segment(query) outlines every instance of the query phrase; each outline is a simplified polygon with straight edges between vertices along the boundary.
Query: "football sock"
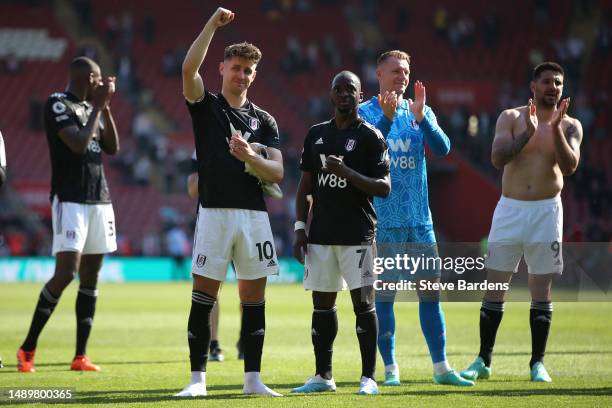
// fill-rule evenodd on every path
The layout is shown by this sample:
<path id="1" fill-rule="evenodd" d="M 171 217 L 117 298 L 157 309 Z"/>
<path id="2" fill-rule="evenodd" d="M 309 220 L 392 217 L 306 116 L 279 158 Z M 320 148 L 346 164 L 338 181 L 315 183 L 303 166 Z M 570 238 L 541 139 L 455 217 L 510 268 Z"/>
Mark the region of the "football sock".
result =
<path id="1" fill-rule="evenodd" d="M 374 305 L 368 305 L 368 308 L 364 310 L 356 310 L 356 333 L 358 338 L 362 361 L 362 372 L 360 376 L 374 379 L 374 376 L 376 364 L 376 354 L 378 331 L 378 323 Z"/>
<path id="2" fill-rule="evenodd" d="M 216 300 L 215 298 L 203 292 L 194 290 L 192 293 L 192 301 L 188 324 L 188 341 L 190 353 L 191 372 L 201 372 L 206 371 L 206 366 L 208 358 L 208 349 L 211 335 L 210 314 Z"/>
<path id="3" fill-rule="evenodd" d="M 531 368 L 537 362 L 543 362 L 547 340 L 549 334 L 553 309 L 552 302 L 538 302 L 532 301 L 530 311 L 530 323 L 532 342 L 532 356 L 529 364 Z"/>
<path id="4" fill-rule="evenodd" d="M 191 376 L 191 383 L 194 384 L 199 383 L 206 384 L 206 372 L 200 371 L 192 371 Z"/>
<path id="5" fill-rule="evenodd" d="M 315 374 L 319 374 L 323 378 L 328 379 L 332 379 L 332 365 L 333 343 L 338 331 L 337 308 L 335 306 L 328 310 L 321 310 L 315 309 L 312 315 L 311 338 L 314 349 L 316 365 L 316 370 Z"/>
<path id="6" fill-rule="evenodd" d="M 265 300 L 260 302 L 242 302 L 243 311 L 242 318 L 242 325 L 240 337 L 244 350 L 244 372 L 261 372 L 261 359 L 265 335 Z"/>
<path id="7" fill-rule="evenodd" d="M 76 333 L 76 351 L 75 355 L 82 355 L 86 354 L 86 345 L 92 328 L 98 292 L 95 288 L 90 288 L 80 287 L 77 296 L 75 309 L 76 309 L 77 328 Z"/>
<path id="8" fill-rule="evenodd" d="M 439 297 L 428 297 L 420 300 L 419 305 L 419 316 L 421 328 L 427 343 L 432 360 L 434 364 L 446 361 L 446 339 L 444 315 L 439 302 Z"/>
<path id="9" fill-rule="evenodd" d="M 379 327 L 379 332 L 377 341 L 380 354 L 381 354 L 385 366 L 393 365 L 397 365 L 395 354 L 395 326 L 394 303 L 392 302 L 380 301 L 382 302 L 376 302 L 376 311 Z"/>
<path id="10" fill-rule="evenodd" d="M 58 303 L 59 297 L 54 295 L 48 290 L 46 284 L 42 289 L 35 310 L 29 330 L 25 340 L 21 347 L 25 351 L 33 351 L 36 347 L 38 338 L 41 332 Z"/>
<path id="11" fill-rule="evenodd" d="M 480 348 L 479 355 L 483 360 L 486 367 L 490 367 L 491 364 L 492 354 L 498 329 L 502 319 L 504 310 L 504 302 L 490 302 L 483 299 L 480 311 Z"/>

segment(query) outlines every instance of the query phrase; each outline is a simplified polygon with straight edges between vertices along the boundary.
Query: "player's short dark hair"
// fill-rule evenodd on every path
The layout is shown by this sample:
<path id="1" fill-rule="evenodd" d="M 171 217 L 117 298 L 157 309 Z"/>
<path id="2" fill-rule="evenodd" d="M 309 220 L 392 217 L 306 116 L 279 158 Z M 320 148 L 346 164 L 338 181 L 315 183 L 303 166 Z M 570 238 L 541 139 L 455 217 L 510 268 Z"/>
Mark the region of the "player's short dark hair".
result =
<path id="1" fill-rule="evenodd" d="M 91 73 L 95 68 L 99 68 L 97 63 L 93 61 L 93 60 L 89 58 L 84 56 L 79 56 L 81 57 L 74 58 L 71 63 L 70 66 L 71 71 L 85 71 L 89 70 Z"/>
<path id="2" fill-rule="evenodd" d="M 532 80 L 537 80 L 543 72 L 547 71 L 551 71 L 556 72 L 564 76 L 564 69 L 557 63 L 548 61 L 550 62 L 544 62 L 539 64 L 534 68 L 533 73 Z"/>
<path id="3" fill-rule="evenodd" d="M 392 51 L 387 51 L 383 53 L 378 57 L 377 61 L 377 65 L 379 65 L 386 60 L 391 57 L 394 57 L 400 60 L 406 60 L 410 65 L 410 55 L 403 51 L 397 50 L 390 50 Z"/>
<path id="4" fill-rule="evenodd" d="M 240 42 L 242 43 L 233 44 L 226 47 L 224 51 L 224 60 L 230 59 L 234 57 L 238 57 L 246 59 L 256 64 L 261 60 L 262 54 L 258 47 L 250 43 L 246 42 Z"/>
<path id="5" fill-rule="evenodd" d="M 344 70 L 335 75 L 332 81 L 332 87 L 336 81 L 340 78 L 344 78 L 344 77 L 352 79 L 356 84 L 358 88 L 358 90 L 361 90 L 361 81 L 359 77 L 354 73 L 352 71 Z"/>

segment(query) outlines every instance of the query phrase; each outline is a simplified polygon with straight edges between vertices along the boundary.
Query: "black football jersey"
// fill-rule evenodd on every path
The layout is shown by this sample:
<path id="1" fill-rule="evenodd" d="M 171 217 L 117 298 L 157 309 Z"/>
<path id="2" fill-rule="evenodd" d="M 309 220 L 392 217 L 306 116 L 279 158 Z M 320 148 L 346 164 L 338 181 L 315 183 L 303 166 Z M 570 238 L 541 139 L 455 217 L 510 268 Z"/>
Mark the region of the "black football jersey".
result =
<path id="1" fill-rule="evenodd" d="M 242 107 L 237 109 L 231 107 L 222 95 L 205 91 L 202 99 L 194 103 L 186 102 L 191 116 L 194 133 L 199 181 L 199 202 L 203 208 L 230 208 L 266 211 L 262 190 L 257 179 L 245 172 L 245 164 L 231 155 L 229 151 L 229 141 L 231 137 L 231 126 L 250 143 L 257 142 L 273 148 L 279 149 L 279 133 L 275 119 L 268 113 L 249 101 Z"/>
<path id="2" fill-rule="evenodd" d="M 332 245 L 359 245 L 373 242 L 376 230 L 376 216 L 373 204 L 373 198 L 350 184 L 347 180 L 322 170 L 326 159 L 330 155 L 341 156 L 346 166 L 367 177 L 382 178 L 389 174 L 389 162 L 386 141 L 380 132 L 360 118 L 347 129 L 337 129 L 335 119 L 313 126 L 309 131 L 304 143 L 300 167 L 302 171 L 310 173 L 312 178 L 313 211 L 308 240 L 311 244 Z"/>
<path id="3" fill-rule="evenodd" d="M 84 155 L 75 154 L 70 149 L 60 138 L 59 131 L 70 126 L 76 126 L 80 129 L 86 126 L 93 107 L 89 102 L 80 100 L 74 95 L 68 92 L 51 94 L 46 102 L 44 114 L 46 134 L 49 148 L 52 169 L 51 182 L 51 201 L 56 194 L 60 202 L 73 202 L 90 204 L 101 203 L 110 203 L 111 199 L 104 172 L 102 161 L 101 136 L 104 129 L 103 119 L 101 118 L 94 137 L 90 142 Z"/>

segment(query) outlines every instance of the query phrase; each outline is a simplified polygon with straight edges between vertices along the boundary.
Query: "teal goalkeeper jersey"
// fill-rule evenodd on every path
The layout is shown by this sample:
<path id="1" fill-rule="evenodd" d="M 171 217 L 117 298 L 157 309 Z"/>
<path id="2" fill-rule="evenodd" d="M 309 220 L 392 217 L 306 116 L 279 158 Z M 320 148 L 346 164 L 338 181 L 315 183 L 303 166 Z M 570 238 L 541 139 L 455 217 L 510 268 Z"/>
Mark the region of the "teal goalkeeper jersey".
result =
<path id="1" fill-rule="evenodd" d="M 379 223 L 379 228 L 406 228 L 433 224 L 428 202 L 427 170 L 425 156 L 425 144 L 427 143 L 434 154 L 441 156 L 446 155 L 450 149 L 450 142 L 447 136 L 438 124 L 435 115 L 429 106 L 425 105 L 425 116 L 421 124 L 417 123 L 414 114 L 410 112 L 408 102 L 404 99 L 398 107 L 392 123 L 385 118 L 376 96 L 359 105 L 359 115 L 369 123 L 377 127 L 386 136 L 390 161 L 390 172 L 392 185 L 391 194 L 386 198 L 375 197 L 374 203 Z"/>

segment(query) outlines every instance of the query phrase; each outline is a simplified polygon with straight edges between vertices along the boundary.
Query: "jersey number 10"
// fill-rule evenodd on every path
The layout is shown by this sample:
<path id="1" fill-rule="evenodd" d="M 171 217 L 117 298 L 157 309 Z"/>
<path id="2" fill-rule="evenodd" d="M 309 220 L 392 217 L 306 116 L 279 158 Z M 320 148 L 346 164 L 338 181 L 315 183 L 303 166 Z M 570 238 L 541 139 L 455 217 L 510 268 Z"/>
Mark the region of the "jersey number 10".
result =
<path id="1" fill-rule="evenodd" d="M 263 261 L 264 259 L 269 260 L 273 258 L 274 253 L 274 249 L 272 243 L 269 241 L 264 241 L 266 242 L 260 243 L 262 242 L 256 243 L 257 250 L 258 248 L 259 261 Z"/>

